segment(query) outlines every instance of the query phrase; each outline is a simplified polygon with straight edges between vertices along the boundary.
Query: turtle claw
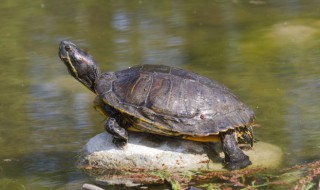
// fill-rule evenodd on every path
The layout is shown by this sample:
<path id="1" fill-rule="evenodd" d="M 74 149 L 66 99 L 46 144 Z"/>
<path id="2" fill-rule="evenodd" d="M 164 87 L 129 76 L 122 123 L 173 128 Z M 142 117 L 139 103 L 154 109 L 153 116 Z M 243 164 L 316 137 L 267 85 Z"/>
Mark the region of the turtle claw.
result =
<path id="1" fill-rule="evenodd" d="M 120 149 L 124 149 L 124 148 L 127 144 L 127 140 L 126 139 L 114 138 L 113 138 L 112 142 Z"/>
<path id="2" fill-rule="evenodd" d="M 224 168 L 226 168 L 228 170 L 237 170 L 245 168 L 253 163 L 249 160 L 248 156 L 247 158 L 241 159 L 243 160 L 238 160 L 235 162 L 225 162 L 224 164 Z"/>

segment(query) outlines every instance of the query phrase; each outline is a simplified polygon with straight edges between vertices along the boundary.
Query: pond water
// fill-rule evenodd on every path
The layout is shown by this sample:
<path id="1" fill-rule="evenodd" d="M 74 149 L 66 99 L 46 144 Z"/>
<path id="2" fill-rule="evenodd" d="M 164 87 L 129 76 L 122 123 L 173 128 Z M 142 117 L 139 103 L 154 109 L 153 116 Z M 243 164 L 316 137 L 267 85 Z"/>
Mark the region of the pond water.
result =
<path id="1" fill-rule="evenodd" d="M 55 189 L 62 188 L 67 184 L 76 184 L 74 189 L 83 182 L 90 180 L 74 166 L 79 151 L 90 138 L 103 131 L 103 119 L 92 107 L 93 94 L 70 76 L 57 55 L 58 45 L 61 40 L 70 40 L 87 50 L 95 57 L 102 70 L 108 71 L 119 70 L 138 64 L 164 64 L 187 69 L 216 80 L 227 86 L 256 112 L 256 120 L 262 127 L 254 129 L 257 139 L 280 146 L 284 152 L 283 167 L 320 159 L 320 5 L 318 0 L 301 1 L 297 0 L 276 1 L 250 0 L 157 1 L 134 0 L 130 1 L 103 1 L 75 0 L 55 1 L 43 0 L 37 1 L 3 0 L 0 5 L 0 72 L 0 189 Z"/>

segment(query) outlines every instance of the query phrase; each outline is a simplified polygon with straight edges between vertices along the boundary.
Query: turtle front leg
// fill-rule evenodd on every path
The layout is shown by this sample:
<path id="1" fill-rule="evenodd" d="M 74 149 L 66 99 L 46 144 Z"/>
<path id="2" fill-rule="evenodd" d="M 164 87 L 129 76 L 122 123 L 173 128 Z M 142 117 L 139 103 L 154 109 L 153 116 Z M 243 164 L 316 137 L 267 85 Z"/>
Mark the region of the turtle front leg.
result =
<path id="1" fill-rule="evenodd" d="M 122 149 L 127 143 L 128 141 L 128 134 L 126 130 L 124 128 L 120 127 L 115 118 L 109 117 L 106 122 L 105 127 L 106 131 L 112 135 L 113 136 L 113 140 L 112 142 L 118 147 Z"/>
<path id="2" fill-rule="evenodd" d="M 227 130 L 229 131 L 220 133 L 221 143 L 222 141 L 222 146 L 225 156 L 225 168 L 229 169 L 230 170 L 235 170 L 244 168 L 251 164 L 251 161 L 250 161 L 248 156 L 244 154 L 242 150 L 240 149 L 236 140 L 236 135 L 234 130 Z"/>

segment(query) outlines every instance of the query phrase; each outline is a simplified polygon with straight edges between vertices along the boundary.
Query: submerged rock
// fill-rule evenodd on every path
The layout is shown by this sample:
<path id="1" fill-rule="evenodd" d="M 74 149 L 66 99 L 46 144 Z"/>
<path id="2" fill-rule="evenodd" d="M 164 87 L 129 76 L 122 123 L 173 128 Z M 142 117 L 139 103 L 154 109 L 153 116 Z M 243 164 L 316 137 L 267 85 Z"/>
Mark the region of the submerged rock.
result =
<path id="1" fill-rule="evenodd" d="M 111 184 L 123 184 L 129 186 L 137 184 L 141 184 L 162 183 L 164 179 L 174 176 L 177 178 L 187 175 L 190 180 L 196 172 L 226 171 L 223 167 L 223 154 L 219 148 L 221 143 L 212 144 L 200 143 L 196 142 L 142 133 L 130 133 L 129 138 L 129 142 L 124 149 L 118 149 L 112 142 L 112 136 L 107 133 L 101 133 L 90 139 L 84 148 L 78 167 L 85 169 L 96 181 Z M 276 167 L 281 163 L 282 154 L 281 149 L 273 145 L 262 142 L 257 142 L 252 149 L 243 151 L 250 157 L 252 164 L 249 168 L 265 167 L 270 168 Z"/>

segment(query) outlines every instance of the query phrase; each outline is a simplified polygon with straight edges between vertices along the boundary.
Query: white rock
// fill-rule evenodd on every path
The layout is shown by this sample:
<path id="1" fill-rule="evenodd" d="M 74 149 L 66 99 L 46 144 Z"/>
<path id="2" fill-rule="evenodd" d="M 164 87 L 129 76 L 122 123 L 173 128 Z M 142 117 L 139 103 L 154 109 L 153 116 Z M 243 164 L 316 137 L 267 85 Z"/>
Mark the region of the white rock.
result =
<path id="1" fill-rule="evenodd" d="M 214 151 L 220 143 L 210 148 L 208 144 L 153 135 L 142 133 L 130 133 L 129 137 L 129 141 L 127 145 L 124 149 L 118 149 L 112 142 L 112 136 L 107 133 L 101 133 L 89 140 L 84 149 L 81 162 L 79 167 L 86 168 L 91 168 L 100 169 L 104 171 L 118 171 L 126 175 L 131 172 L 136 173 L 144 173 L 159 171 L 164 171 L 172 173 L 181 173 L 191 171 L 220 171 L 224 170 L 222 165 L 223 157 L 223 153 L 218 154 Z M 244 151 L 250 158 L 253 164 L 249 167 L 264 167 L 271 168 L 276 167 L 280 164 L 282 156 L 282 151 L 276 146 L 262 142 L 257 142 L 252 149 Z M 124 184 L 129 182 L 118 175 L 112 177 L 112 174 L 107 172 L 108 175 L 102 178 L 91 173 L 97 179 L 113 184 Z M 130 179 L 129 183 L 136 183 L 135 179 Z"/>
<path id="2" fill-rule="evenodd" d="M 170 138 L 159 137 L 142 133 L 132 133 L 129 137 L 129 142 L 124 149 L 117 148 L 112 142 L 112 136 L 107 133 L 101 133 L 89 140 L 85 148 L 86 159 L 89 164 L 94 162 L 95 164 L 107 169 L 122 170 L 135 170 L 139 169 L 148 170 L 173 170 L 177 171 L 196 170 L 202 168 L 206 170 L 210 169 L 210 165 L 207 164 L 208 160 L 207 154 L 206 154 L 202 143 L 198 143 Z"/>

